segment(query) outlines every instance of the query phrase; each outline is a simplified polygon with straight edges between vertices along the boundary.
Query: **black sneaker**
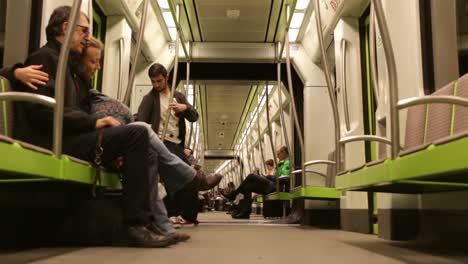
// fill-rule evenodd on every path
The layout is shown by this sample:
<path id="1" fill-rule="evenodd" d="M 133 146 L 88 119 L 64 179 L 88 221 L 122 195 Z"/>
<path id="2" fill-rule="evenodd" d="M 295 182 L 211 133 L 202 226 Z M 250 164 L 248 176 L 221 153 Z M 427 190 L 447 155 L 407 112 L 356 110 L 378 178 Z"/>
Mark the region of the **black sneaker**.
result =
<path id="1" fill-rule="evenodd" d="M 203 191 L 208 190 L 213 188 L 219 184 L 223 177 L 223 175 L 219 174 L 214 174 L 207 176 L 205 174 L 202 170 L 198 170 L 196 175 L 192 181 L 188 184 L 187 188 L 192 189 L 198 191 Z"/>

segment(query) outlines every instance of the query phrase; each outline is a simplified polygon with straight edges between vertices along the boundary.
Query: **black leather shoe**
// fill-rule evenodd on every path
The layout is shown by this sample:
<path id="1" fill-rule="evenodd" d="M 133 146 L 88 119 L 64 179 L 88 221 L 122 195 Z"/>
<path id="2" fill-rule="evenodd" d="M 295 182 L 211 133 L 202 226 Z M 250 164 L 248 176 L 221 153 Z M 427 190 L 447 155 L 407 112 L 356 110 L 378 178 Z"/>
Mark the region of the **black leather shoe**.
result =
<path id="1" fill-rule="evenodd" d="M 196 175 L 193 180 L 189 183 L 187 187 L 194 190 L 198 191 L 202 191 L 211 189 L 215 187 L 215 186 L 219 184 L 223 177 L 223 175 L 219 174 L 212 174 L 208 176 L 206 176 L 202 170 L 198 170 Z"/>
<path id="2" fill-rule="evenodd" d="M 248 212 L 240 212 L 240 213 L 233 215 L 232 214 L 232 218 L 237 219 L 250 219 L 250 213 Z"/>
<path id="3" fill-rule="evenodd" d="M 115 241 L 114 245 L 121 246 L 137 247 L 150 248 L 155 248 L 166 247 L 174 243 L 174 239 L 169 236 L 164 236 L 158 235 L 152 232 L 144 226 L 130 226 L 125 229 L 123 233 L 121 238 L 117 241 Z"/>

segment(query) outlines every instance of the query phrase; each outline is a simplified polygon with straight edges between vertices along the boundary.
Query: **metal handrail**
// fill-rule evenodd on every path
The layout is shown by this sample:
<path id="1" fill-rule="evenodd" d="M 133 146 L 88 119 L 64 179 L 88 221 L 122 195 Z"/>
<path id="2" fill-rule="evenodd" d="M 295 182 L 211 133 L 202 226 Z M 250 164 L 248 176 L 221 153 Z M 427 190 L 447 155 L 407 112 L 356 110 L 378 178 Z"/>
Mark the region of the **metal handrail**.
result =
<path id="1" fill-rule="evenodd" d="M 265 105 L 267 120 L 268 133 L 270 141 L 270 147 L 273 154 L 273 159 L 275 168 L 277 168 L 278 163 L 277 158 L 275 154 L 275 149 L 274 145 L 273 140 L 272 128 L 270 115 L 269 98 L 268 88 L 268 84 L 267 82 L 267 87 L 265 101 L 266 99 Z M 279 191 L 279 184 L 277 181 L 276 186 L 277 191 Z M 279 78 L 280 79 L 280 75 L 278 75 L 278 80 Z M 279 79 L 278 83 L 278 84 L 281 82 L 280 81 Z M 281 92 L 280 89 L 279 92 Z M 278 110 L 281 111 L 281 109 Z M 279 85 L 278 87 L 279 90 Z"/>
<path id="2" fill-rule="evenodd" d="M 188 94 L 187 92 L 189 88 L 190 78 L 190 69 L 191 57 L 190 59 L 191 54 L 189 53 L 187 57 L 186 55 L 186 88 L 184 90 L 184 95 L 187 96 Z M 187 52 L 191 52 L 191 42 L 188 43 L 189 47 L 189 51 Z"/>
<path id="3" fill-rule="evenodd" d="M 286 121 L 284 117 L 283 104 L 283 92 L 281 88 L 281 53 L 282 53 L 279 48 L 276 50 L 280 52 L 277 55 L 277 63 L 276 68 L 278 75 L 277 73 L 277 78 L 278 100 L 278 109 L 280 118 L 281 128 L 282 133 L 283 131 L 284 142 L 289 153 L 292 153 L 291 149 L 291 145 L 289 141 L 288 132 L 286 128 Z M 278 182 L 276 186 L 278 191 L 279 191 L 279 184 Z M 282 43 L 278 42 L 279 47 Z M 278 164 L 275 164 L 276 169 Z M 273 137 L 271 139 L 273 142 Z"/>
<path id="4" fill-rule="evenodd" d="M 171 12 L 174 21 L 176 26 L 177 32 L 177 34 L 176 34 L 180 40 L 185 56 L 188 58 L 190 57 L 190 54 L 188 50 L 185 46 L 186 41 L 182 31 L 182 28 L 180 24 L 180 8 L 181 4 L 177 4 L 176 7 L 176 13 Z M 176 55 L 177 56 L 178 56 L 177 52 Z"/>
<path id="5" fill-rule="evenodd" d="M 325 174 L 321 172 L 310 170 L 305 170 L 306 173 L 314 173 L 319 175 L 325 178 L 329 177 Z M 292 174 L 298 174 L 303 172 L 301 171 L 303 170 L 300 169 L 292 171 L 291 175 Z"/>
<path id="6" fill-rule="evenodd" d="M 137 41 L 136 44 L 136 48 L 132 64 L 131 73 L 130 71 L 129 79 L 125 93 L 124 100 L 123 98 L 123 103 L 129 106 L 136 73 L 136 67 L 138 60 L 139 55 L 141 51 L 141 45 L 143 40 L 145 28 L 146 26 L 146 20 L 148 8 L 149 0 L 143 0 L 143 6 L 142 15 L 140 23 L 140 27 L 138 33 Z"/>
<path id="7" fill-rule="evenodd" d="M 398 106 L 398 91 L 397 74 L 395 60 L 389 32 L 386 20 L 381 1 L 371 0 L 374 5 L 375 12 L 377 21 L 380 31 L 386 59 L 387 61 L 387 66 L 389 83 L 390 115 L 391 137 L 392 144 L 391 153 L 391 158 L 396 159 L 399 153 L 400 147 L 399 120 L 397 104 Z"/>
<path id="8" fill-rule="evenodd" d="M 89 1 L 88 4 L 88 15 L 89 17 L 93 17 L 93 1 Z M 89 24 L 89 32 L 93 33 L 94 23 L 93 19 L 90 19 Z"/>
<path id="9" fill-rule="evenodd" d="M 369 38 L 370 60 L 371 79 L 373 84 L 374 97 L 378 105 L 380 96 L 379 94 L 378 79 L 377 73 L 376 52 L 375 42 L 376 40 L 375 19 L 375 14 L 374 10 L 373 5 L 371 5 L 370 12 Z"/>
<path id="10" fill-rule="evenodd" d="M 320 0 L 315 0 L 315 7 L 316 17 L 315 15 L 316 23 L 316 28 L 320 46 L 322 60 L 325 72 L 326 81 L 328 89 L 330 102 L 332 109 L 334 121 L 335 135 L 335 156 L 336 168 L 339 172 L 341 168 L 341 160 L 340 139 L 340 122 L 337 105 L 336 99 L 331 80 L 331 75 L 330 73 L 328 60 L 326 56 L 325 45 L 324 46 L 323 34 L 320 11 Z"/>
<path id="11" fill-rule="evenodd" d="M 65 87 L 65 83 L 68 66 L 68 60 L 71 43 L 75 29 L 80 17 L 81 0 L 75 0 L 72 6 L 64 41 L 60 50 L 56 74 L 55 99 L 56 104 L 54 109 L 53 134 L 53 152 L 57 158 L 60 158 L 62 153 L 63 120 Z"/>
<path id="12" fill-rule="evenodd" d="M 123 81 L 124 63 L 124 58 L 123 60 L 124 54 L 124 49 L 125 45 L 124 42 L 124 38 L 120 38 L 119 41 L 119 80 L 117 92 L 117 98 L 122 100 L 121 92 L 122 92 L 123 85 Z"/>
<path id="13" fill-rule="evenodd" d="M 305 162 L 304 165 L 306 167 L 313 165 L 325 164 L 330 165 L 336 165 L 336 162 L 335 161 L 325 160 L 313 160 L 311 161 Z"/>
<path id="14" fill-rule="evenodd" d="M 186 97 L 188 97 L 188 93 L 187 92 L 189 88 L 190 78 L 190 61 L 188 57 L 186 62 L 187 66 L 186 73 L 186 87 L 184 90 L 185 93 L 184 93 Z M 190 146 L 191 140 L 193 136 L 193 122 L 190 122 L 189 133 L 189 138 L 187 146 Z M 193 99 L 194 97 L 193 103 L 193 107 L 195 110 L 195 86 L 193 86 Z M 191 50 L 191 45 L 189 41 L 189 53 Z"/>
<path id="15" fill-rule="evenodd" d="M 175 44 L 174 65 L 172 79 L 172 86 L 170 90 L 169 104 L 173 102 L 176 86 L 176 82 L 178 70 L 178 55 L 180 43 L 180 36 L 177 30 L 176 35 Z M 166 111 L 166 122 L 165 122 L 163 131 L 161 136 L 161 140 L 164 142 L 166 137 L 167 131 L 171 116 L 171 108 L 167 107 L 169 108 Z M 176 7 L 177 20 L 180 19 L 180 7 L 178 4 Z"/>
<path id="16" fill-rule="evenodd" d="M 341 90 L 343 97 L 343 104 L 345 120 L 346 130 L 349 131 L 351 130 L 350 119 L 349 115 L 348 98 L 347 88 L 346 75 L 346 40 L 342 38 L 341 43 L 342 56 L 341 65 L 341 69 L 342 73 L 341 75 L 342 79 L 341 84 Z"/>
<path id="17" fill-rule="evenodd" d="M 249 141 L 250 150 L 250 152 L 248 148 L 247 150 L 249 161 L 251 165 L 251 169 L 250 169 L 249 173 L 255 172 L 256 170 L 256 165 L 254 151 L 255 153 L 255 149 L 254 145 L 253 140 L 251 137 Z"/>
<path id="18" fill-rule="evenodd" d="M 375 141 L 390 145 L 392 144 L 392 141 L 384 137 L 382 137 L 374 135 L 361 135 L 359 136 L 352 136 L 344 137 L 340 139 L 340 144 L 345 144 L 350 142 L 361 141 Z"/>
<path id="19" fill-rule="evenodd" d="M 287 33 L 285 38 L 286 52 L 286 60 L 287 78 L 289 91 L 291 100 L 290 99 L 290 104 L 292 109 L 291 114 L 293 117 L 296 130 L 298 137 L 302 160 L 303 158 L 304 161 L 305 157 L 304 138 L 297 114 L 297 109 L 294 98 L 294 91 L 292 83 L 291 69 L 290 52 L 290 46 L 288 34 Z M 305 186 L 305 172 L 302 175 L 302 185 Z M 301 170 L 305 171 L 303 162 L 301 162 Z M 291 6 L 287 5 L 287 13 L 290 12 L 290 7 Z M 288 33 L 289 29 L 285 32 Z"/>
<path id="20" fill-rule="evenodd" d="M 41 104 L 51 108 L 55 108 L 57 104 L 56 105 L 56 101 L 54 98 L 42 95 L 35 94 L 24 92 L 1 92 L 0 95 L 0 100 L 11 101 L 26 101 L 28 102 Z"/>
<path id="21" fill-rule="evenodd" d="M 285 34 L 285 38 L 288 38 L 288 30 L 290 26 L 292 19 L 292 18 L 294 14 L 293 12 L 290 12 L 290 6 L 288 3 L 286 6 L 286 18 Z M 279 54 L 278 60 L 280 61 L 281 60 L 283 51 L 286 45 L 286 42 L 284 45 L 280 46 L 279 51 L 278 55 Z M 278 42 L 279 44 L 281 43 L 279 42 Z"/>
<path id="22" fill-rule="evenodd" d="M 263 167 L 265 172 L 267 172 L 267 170 L 265 162 L 265 156 L 263 152 L 262 139 L 260 138 L 262 135 L 260 125 L 260 114 L 258 109 L 257 114 L 257 129 L 259 144 L 259 148 L 261 156 Z M 268 90 L 268 88 L 265 89 Z"/>
<path id="23" fill-rule="evenodd" d="M 429 103 L 453 104 L 465 107 L 468 107 L 468 99 L 457 96 L 451 96 L 443 95 L 437 96 L 431 95 L 429 96 L 417 97 L 413 97 L 400 100 L 396 106 L 398 110 L 399 110 L 413 106 Z"/>

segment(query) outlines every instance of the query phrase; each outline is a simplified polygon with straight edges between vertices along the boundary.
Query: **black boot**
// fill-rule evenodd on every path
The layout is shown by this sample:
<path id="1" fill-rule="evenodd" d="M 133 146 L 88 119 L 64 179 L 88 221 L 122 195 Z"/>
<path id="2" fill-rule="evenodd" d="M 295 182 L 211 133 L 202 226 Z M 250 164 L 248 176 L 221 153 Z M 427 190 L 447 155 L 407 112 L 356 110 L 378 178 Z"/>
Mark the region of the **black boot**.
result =
<path id="1" fill-rule="evenodd" d="M 213 188 L 217 185 L 219 184 L 223 177 L 223 175 L 219 174 L 212 174 L 208 176 L 206 176 L 202 170 L 198 170 L 196 175 L 194 179 L 185 187 L 191 190 L 201 191 L 208 190 Z"/>
<path id="2" fill-rule="evenodd" d="M 122 234 L 120 238 L 116 242 L 115 240 L 113 244 L 117 246 L 139 247 L 146 248 L 155 248 L 166 247 L 170 245 L 175 243 L 175 241 L 172 237 L 168 236 L 157 235 L 149 230 L 145 226 L 141 225 L 142 226 L 130 226 L 124 229 Z"/>
<path id="3" fill-rule="evenodd" d="M 233 217 L 231 218 L 238 219 L 249 219 L 250 217 L 250 212 L 246 211 L 245 211 L 231 216 Z"/>

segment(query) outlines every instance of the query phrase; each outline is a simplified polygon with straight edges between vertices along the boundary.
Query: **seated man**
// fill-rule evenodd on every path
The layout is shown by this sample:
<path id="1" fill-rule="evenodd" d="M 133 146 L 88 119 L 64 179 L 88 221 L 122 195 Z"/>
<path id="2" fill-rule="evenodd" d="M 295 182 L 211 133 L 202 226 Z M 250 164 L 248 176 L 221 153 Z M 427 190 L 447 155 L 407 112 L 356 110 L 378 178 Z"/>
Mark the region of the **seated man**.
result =
<path id="1" fill-rule="evenodd" d="M 234 192 L 224 195 L 227 197 L 232 199 L 240 193 L 244 195 L 244 201 L 241 202 L 239 208 L 240 209 L 238 213 L 232 215 L 233 218 L 237 218 L 248 219 L 251 212 L 252 196 L 252 192 L 253 192 L 265 195 L 274 192 L 276 189 L 276 181 L 277 177 L 285 175 L 289 175 L 290 169 L 287 147 L 282 146 L 277 148 L 276 153 L 278 160 L 279 158 L 278 168 L 275 169 L 274 175 L 260 176 L 261 175 L 252 174 L 248 175 L 240 185 Z M 272 171 L 274 167 L 273 164 L 273 160 L 268 160 L 265 162 L 268 171 Z"/>
<path id="2" fill-rule="evenodd" d="M 210 189 L 217 185 L 221 179 L 221 175 L 210 176 L 207 179 L 201 170 L 195 170 L 167 149 L 166 147 L 152 129 L 149 124 L 142 122 L 133 122 L 133 117 L 129 109 L 123 104 L 96 91 L 91 89 L 91 85 L 90 81 L 100 67 L 101 56 L 103 49 L 103 44 L 98 40 L 91 36 L 88 45 L 84 52 L 82 62 L 85 67 L 85 72 L 80 76 L 84 82 L 89 83 L 88 87 L 90 91 L 89 99 L 91 104 L 91 113 L 96 116 L 102 118 L 107 116 L 111 116 L 117 119 L 121 124 L 125 124 L 144 127 L 148 131 L 149 139 L 149 152 L 154 154 L 150 156 L 157 157 L 158 163 L 154 162 L 150 162 L 150 172 L 156 174 L 158 170 L 168 192 L 173 193 L 185 188 L 193 189 L 194 191 Z M 156 197 L 157 190 L 155 187 L 152 194 L 155 217 L 155 222 L 147 227 L 159 234 L 173 237 L 177 241 L 184 241 L 190 238 L 188 235 L 176 232 L 168 218 L 166 209 L 164 204 L 160 198 Z"/>
<path id="3" fill-rule="evenodd" d="M 96 146 L 101 145 L 104 150 L 102 156 L 103 164 L 109 166 L 119 156 L 123 156 L 124 161 L 122 166 L 123 184 L 124 231 L 121 238 L 123 245 L 141 247 L 163 247 L 174 243 L 174 238 L 167 236 L 158 235 L 146 227 L 154 222 L 154 209 L 151 200 L 155 177 L 150 172 L 150 161 L 156 158 L 148 151 L 149 137 L 147 129 L 141 126 L 121 126 L 120 122 L 111 117 L 99 118 L 89 114 L 88 90 L 86 84 L 78 77 L 80 72 L 80 56 L 89 38 L 89 19 L 82 13 L 72 38 L 70 58 L 66 69 L 63 124 L 63 153 L 90 161 L 94 160 Z M 46 30 L 47 44 L 29 56 L 25 65 L 43 65 L 43 69 L 49 76 L 49 80 L 44 86 L 40 85 L 35 93 L 54 98 L 56 73 L 59 54 L 68 24 L 71 8 L 67 6 L 62 6 L 54 10 L 49 20 Z M 15 121 L 14 134 L 15 138 L 29 142 L 50 149 L 52 145 L 52 127 L 53 113 L 51 109 L 37 104 L 18 101 L 15 105 Z M 18 90 L 31 92 L 32 90 L 23 86 Z"/>

